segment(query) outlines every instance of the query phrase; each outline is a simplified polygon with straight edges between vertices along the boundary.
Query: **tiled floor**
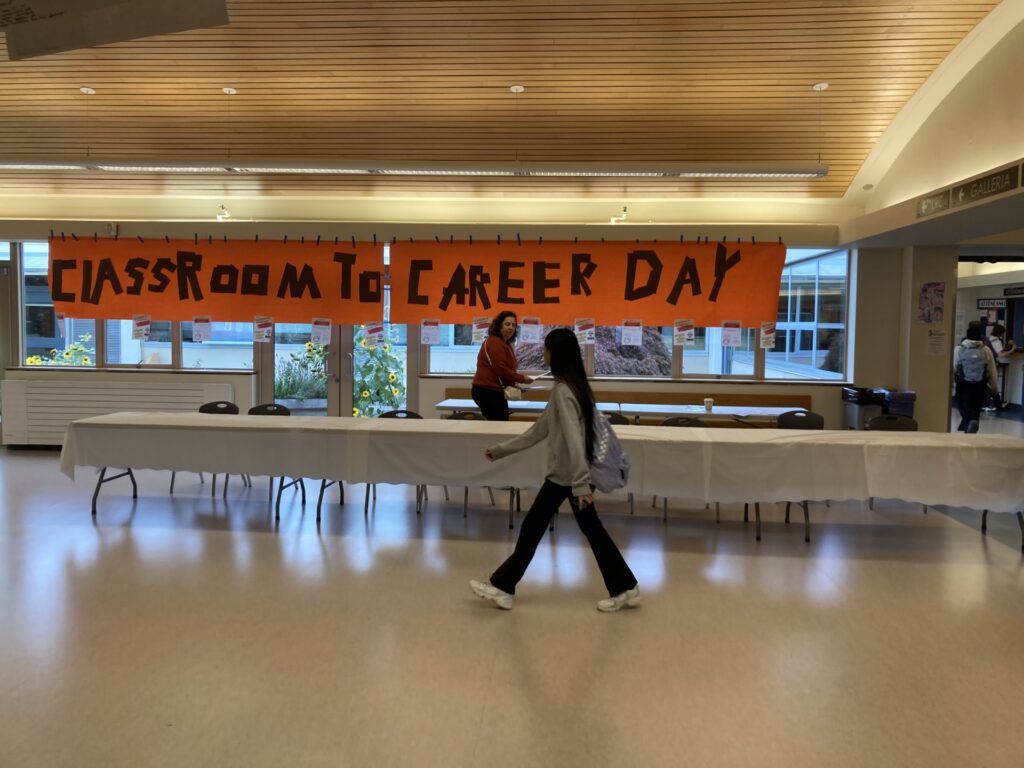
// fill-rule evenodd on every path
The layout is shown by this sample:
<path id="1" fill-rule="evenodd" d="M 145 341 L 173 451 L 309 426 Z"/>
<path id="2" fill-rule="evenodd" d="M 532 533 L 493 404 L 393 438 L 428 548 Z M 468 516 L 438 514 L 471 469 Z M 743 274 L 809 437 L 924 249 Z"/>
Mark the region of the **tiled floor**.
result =
<path id="1" fill-rule="evenodd" d="M 0 451 L 0 767 L 186 766 L 979 766 L 1020 768 L 1018 727 L 1024 703 L 1024 566 L 1017 533 L 1004 542 L 978 534 L 976 512 L 956 512 L 963 520 L 897 503 L 814 505 L 811 545 L 803 544 L 801 525 L 783 526 L 780 508 L 768 506 L 764 542 L 757 544 L 738 507 L 725 508 L 720 526 L 706 510 L 673 508 L 667 526 L 645 500 L 631 519 L 624 502 L 602 502 L 608 526 L 639 578 L 646 603 L 636 610 L 606 616 L 593 609 L 602 592 L 596 568 L 569 515 L 542 545 L 511 613 L 495 610 L 469 593 L 466 581 L 489 573 L 512 547 L 503 509 L 475 493 L 468 521 L 461 516 L 461 488 L 447 505 L 436 487 L 422 517 L 415 515 L 412 489 L 380 486 L 377 507 L 364 519 L 361 486 L 350 488 L 350 504 L 331 507 L 318 530 L 312 506 L 289 505 L 277 527 L 267 509 L 265 477 L 249 492 L 234 484 L 227 503 L 211 497 L 194 474 L 180 473 L 174 497 L 167 497 L 168 473 L 142 472 L 137 504 L 116 484 L 105 486 L 95 524 L 88 513 L 91 472 L 72 483 L 59 473 L 55 452 Z"/>

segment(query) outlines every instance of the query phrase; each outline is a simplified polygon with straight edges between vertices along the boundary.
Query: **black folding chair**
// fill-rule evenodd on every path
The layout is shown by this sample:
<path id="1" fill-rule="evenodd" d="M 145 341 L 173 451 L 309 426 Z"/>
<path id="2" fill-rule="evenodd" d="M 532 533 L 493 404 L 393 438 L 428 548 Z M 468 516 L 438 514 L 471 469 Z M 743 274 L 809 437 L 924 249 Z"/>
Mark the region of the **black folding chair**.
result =
<path id="1" fill-rule="evenodd" d="M 795 410 L 782 413 L 777 420 L 777 428 L 784 429 L 824 430 L 824 417 L 814 412 L 803 410 Z M 808 501 L 796 502 L 803 508 L 805 525 L 805 542 L 810 542 L 809 506 Z M 784 520 L 787 525 L 790 521 L 790 510 L 792 502 L 787 501 Z M 757 540 L 760 541 L 760 521 L 759 514 L 757 514 Z"/>
<path id="2" fill-rule="evenodd" d="M 251 407 L 248 411 L 248 415 L 269 416 L 287 416 L 291 415 L 290 409 L 286 406 L 276 403 L 263 403 Z M 303 478 L 293 478 L 286 483 L 284 477 L 280 477 L 278 483 L 278 489 L 275 506 L 275 519 L 279 519 L 279 512 L 281 496 L 285 488 L 298 486 L 301 492 L 301 502 L 304 506 L 307 501 Z M 269 490 L 268 501 L 274 501 L 273 489 L 275 477 L 271 476 Z"/>
<path id="3" fill-rule="evenodd" d="M 202 404 L 199 408 L 197 412 L 207 414 L 217 414 L 236 415 L 240 413 L 240 409 L 235 403 L 227 401 L 213 401 Z M 211 497 L 216 495 L 216 474 L 211 472 L 212 476 Z M 173 496 L 176 474 L 173 470 L 170 484 L 169 493 Z M 228 476 L 225 475 L 223 496 L 226 500 L 227 488 L 227 482 Z M 199 471 L 200 483 L 204 483 L 203 473 Z M 243 475 L 243 482 L 248 482 L 247 477 Z"/>
<path id="4" fill-rule="evenodd" d="M 421 415 L 414 411 L 402 409 L 398 409 L 380 413 L 377 418 L 400 419 L 423 419 Z M 427 498 L 427 491 L 425 485 L 416 485 L 416 512 L 420 515 L 422 502 Z M 376 501 L 376 483 L 368 483 L 366 487 L 364 502 L 364 515 L 368 514 L 368 510 L 371 492 L 373 496 L 373 500 Z"/>

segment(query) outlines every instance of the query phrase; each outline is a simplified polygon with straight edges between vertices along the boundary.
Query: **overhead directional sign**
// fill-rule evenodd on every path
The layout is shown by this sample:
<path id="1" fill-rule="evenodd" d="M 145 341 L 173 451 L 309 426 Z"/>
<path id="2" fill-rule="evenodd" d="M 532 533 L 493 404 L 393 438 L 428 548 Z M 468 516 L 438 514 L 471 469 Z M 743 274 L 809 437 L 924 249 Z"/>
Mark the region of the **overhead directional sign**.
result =
<path id="1" fill-rule="evenodd" d="M 1020 163 L 985 173 L 972 179 L 923 196 L 917 199 L 916 217 L 920 218 L 937 214 L 958 207 L 1010 192 L 1021 187 L 1021 168 Z"/>

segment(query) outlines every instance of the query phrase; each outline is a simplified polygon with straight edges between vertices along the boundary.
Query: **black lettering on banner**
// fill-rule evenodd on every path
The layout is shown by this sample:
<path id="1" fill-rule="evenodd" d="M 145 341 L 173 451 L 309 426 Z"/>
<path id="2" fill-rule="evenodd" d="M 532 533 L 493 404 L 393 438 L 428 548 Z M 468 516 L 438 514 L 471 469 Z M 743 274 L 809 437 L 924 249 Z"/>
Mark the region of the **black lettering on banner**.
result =
<path id="1" fill-rule="evenodd" d="M 145 279 L 145 271 L 149 264 L 149 260 L 139 257 L 134 257 L 127 260 L 125 271 L 130 279 L 130 283 L 126 288 L 127 295 L 140 295 L 142 292 L 143 283 Z"/>
<path id="2" fill-rule="evenodd" d="M 378 303 L 382 301 L 382 275 L 380 271 L 364 271 L 359 273 L 359 301 L 365 303 Z"/>
<path id="3" fill-rule="evenodd" d="M 682 289 L 687 285 L 691 285 L 691 295 L 695 297 L 702 293 L 699 276 L 695 260 L 691 257 L 687 256 L 683 261 L 672 289 L 667 298 L 667 302 L 673 305 L 678 303 Z"/>
<path id="4" fill-rule="evenodd" d="M 268 265 L 244 265 L 242 270 L 241 289 L 241 295 L 267 296 L 269 291 L 269 281 L 270 269 Z"/>
<path id="5" fill-rule="evenodd" d="M 85 259 L 82 263 L 82 270 L 81 289 L 79 295 L 82 302 L 87 302 L 92 292 L 92 282 L 93 264 L 91 260 Z"/>
<path id="6" fill-rule="evenodd" d="M 174 272 L 177 268 L 176 263 L 165 257 L 161 257 L 156 260 L 154 267 L 152 271 L 152 276 L 156 282 L 147 285 L 149 292 L 161 293 L 165 291 L 170 282 L 170 278 L 163 273 L 166 271 Z"/>
<path id="7" fill-rule="evenodd" d="M 549 289 L 556 290 L 560 285 L 559 278 L 549 279 L 547 275 L 548 270 L 559 268 L 560 264 L 556 262 L 548 262 L 538 261 L 533 263 L 533 304 L 557 304 L 560 300 L 557 294 L 551 297 L 547 293 Z"/>
<path id="8" fill-rule="evenodd" d="M 347 253 L 341 253 L 335 252 L 333 258 L 333 260 L 341 265 L 340 298 L 345 299 L 350 299 L 352 292 L 352 271 L 356 258 L 355 254 Z"/>
<path id="9" fill-rule="evenodd" d="M 525 267 L 525 262 L 499 261 L 499 268 L 498 287 L 497 300 L 498 304 L 525 304 L 525 298 L 520 296 L 515 297 L 510 294 L 510 290 L 515 289 L 521 290 L 524 285 L 524 280 L 513 278 L 510 273 L 512 269 L 520 269 Z"/>
<path id="10" fill-rule="evenodd" d="M 238 289 L 239 270 L 234 265 L 228 264 L 218 264 L 213 268 L 210 279 L 210 292 L 216 294 L 232 294 L 237 293 Z"/>
<path id="11" fill-rule="evenodd" d="M 446 311 L 453 298 L 457 305 L 465 305 L 468 291 L 466 284 L 466 270 L 460 262 L 453 272 L 448 284 L 443 291 L 439 307 L 442 311 Z"/>
<path id="12" fill-rule="evenodd" d="M 624 300 L 633 301 L 651 296 L 656 293 L 662 271 L 662 263 L 653 251 L 633 251 L 628 254 L 627 276 L 624 294 Z M 651 270 L 646 283 L 642 286 L 636 287 L 637 267 L 640 260 L 650 265 Z"/>
<path id="13" fill-rule="evenodd" d="M 117 272 L 113 264 L 109 258 L 104 258 L 99 261 L 96 274 L 96 279 L 93 285 L 92 295 L 85 299 L 88 303 L 95 304 L 99 304 L 102 295 L 104 284 L 109 283 L 111 289 L 116 296 L 123 292 Z"/>
<path id="14" fill-rule="evenodd" d="M 188 301 L 189 293 L 191 288 L 192 298 L 197 301 L 202 300 L 203 296 L 199 283 L 198 274 L 202 267 L 202 254 L 178 251 L 177 255 L 178 265 L 178 291 L 180 301 Z"/>
<path id="15" fill-rule="evenodd" d="M 719 291 L 724 280 L 726 272 L 740 262 L 741 256 L 739 251 L 734 252 L 731 256 L 726 257 L 727 251 L 725 244 L 719 243 L 716 250 L 715 282 L 708 298 L 713 302 L 717 301 Z"/>
<path id="16" fill-rule="evenodd" d="M 470 306 L 477 306 L 477 301 L 479 297 L 479 305 L 484 309 L 489 309 L 491 305 L 485 286 L 492 281 L 489 274 L 484 273 L 484 268 L 479 265 L 472 265 L 469 270 L 469 283 L 470 293 L 469 300 Z"/>
<path id="17" fill-rule="evenodd" d="M 589 297 L 592 293 L 588 281 L 598 267 L 592 260 L 591 254 L 585 253 L 574 253 L 572 256 L 572 265 L 570 286 L 570 291 L 571 295 L 579 295 L 584 294 Z"/>
<path id="18" fill-rule="evenodd" d="M 77 268 L 77 262 L 74 260 L 53 260 L 51 267 L 51 271 L 50 290 L 53 301 L 62 301 L 71 302 L 75 301 L 75 294 L 73 293 L 64 291 L 63 286 L 64 270 L 73 270 Z"/>
<path id="19" fill-rule="evenodd" d="M 426 305 L 430 302 L 428 296 L 419 293 L 419 285 L 421 273 L 424 272 L 432 271 L 433 267 L 432 260 L 421 259 L 423 260 L 413 259 L 410 264 L 407 303 L 411 305 Z"/>
<path id="20" fill-rule="evenodd" d="M 291 298 L 301 298 L 307 289 L 311 298 L 317 299 L 322 298 L 312 268 L 307 264 L 303 265 L 301 272 L 297 271 L 296 266 L 290 263 L 286 263 L 284 271 L 277 294 L 277 298 L 285 298 L 287 292 Z"/>

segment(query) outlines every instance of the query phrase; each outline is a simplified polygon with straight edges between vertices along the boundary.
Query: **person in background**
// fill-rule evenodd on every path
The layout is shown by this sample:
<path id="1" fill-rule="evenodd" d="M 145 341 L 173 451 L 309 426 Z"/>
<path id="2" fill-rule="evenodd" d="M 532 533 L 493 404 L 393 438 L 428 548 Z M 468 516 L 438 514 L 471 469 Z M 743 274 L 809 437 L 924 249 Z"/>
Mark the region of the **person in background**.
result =
<path id="1" fill-rule="evenodd" d="M 997 382 L 997 375 L 994 357 L 990 349 L 983 343 L 981 325 L 980 321 L 973 321 L 968 324 L 965 339 L 954 349 L 955 399 L 962 419 L 957 430 L 972 433 L 978 432 L 982 408 L 985 402 L 987 389 L 995 392 L 998 399 Z"/>
<path id="2" fill-rule="evenodd" d="M 503 387 L 532 383 L 534 379 L 518 372 L 513 344 L 517 336 L 517 316 L 513 311 L 504 310 L 497 314 L 490 325 L 487 336 L 478 354 L 476 371 L 472 383 L 471 395 L 486 420 L 509 421 L 509 410 Z"/>
<path id="3" fill-rule="evenodd" d="M 598 518 L 594 504 L 589 465 L 593 455 L 595 406 L 593 393 L 586 377 L 579 344 L 573 331 L 559 327 L 547 334 L 544 344 L 544 358 L 555 381 L 548 403 L 540 419 L 521 435 L 488 449 L 485 453 L 487 460 L 493 461 L 523 450 L 547 438 L 547 474 L 542 486 L 522 523 L 519 536 L 513 553 L 491 576 L 488 582 L 470 580 L 470 588 L 478 596 L 492 601 L 497 607 L 507 610 L 512 609 L 516 586 L 523 577 L 548 526 L 563 501 L 569 499 L 577 523 L 587 539 L 598 563 L 609 597 L 598 602 L 597 609 L 603 612 L 613 612 L 640 604 L 640 596 L 636 579 L 614 542 Z"/>
<path id="4" fill-rule="evenodd" d="M 991 328 L 988 334 L 991 348 L 994 354 L 998 375 L 997 385 L 1001 392 L 995 397 L 996 408 L 1001 409 L 1007 408 L 1009 404 L 1002 399 L 1002 390 L 1010 357 L 1017 349 L 1013 342 L 1005 339 L 1006 328 L 1000 323 L 996 323 Z"/>

